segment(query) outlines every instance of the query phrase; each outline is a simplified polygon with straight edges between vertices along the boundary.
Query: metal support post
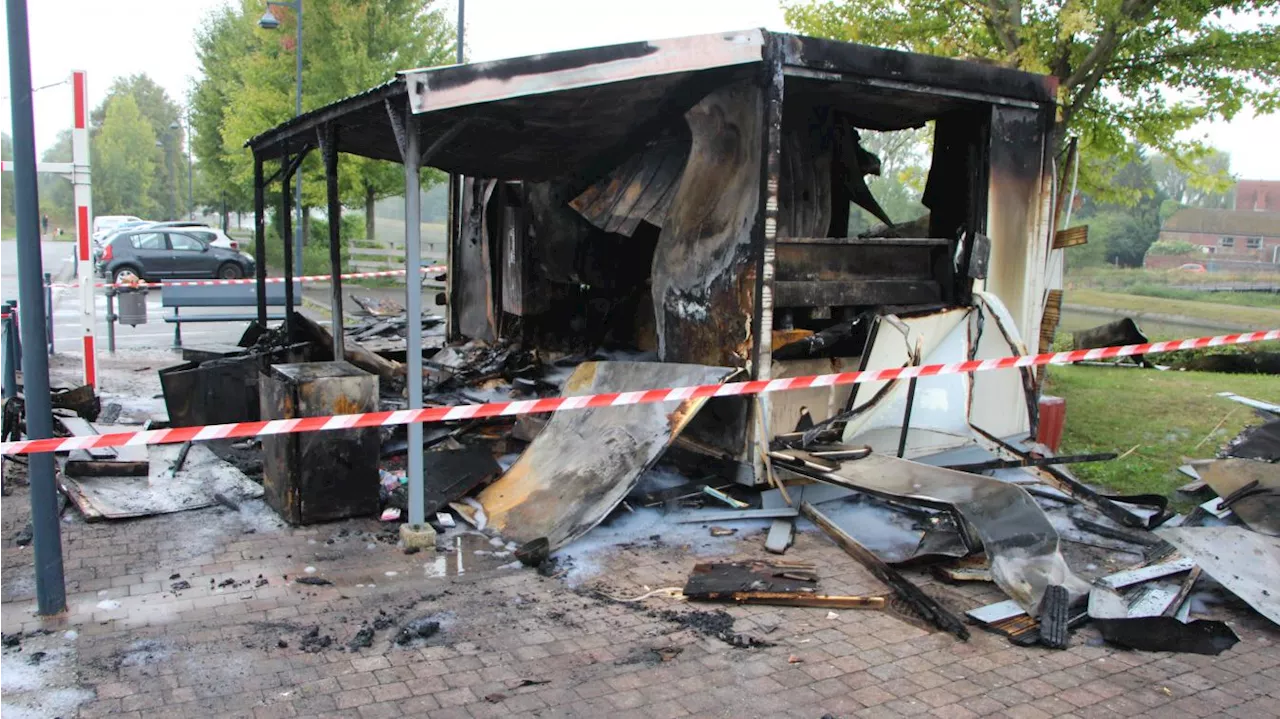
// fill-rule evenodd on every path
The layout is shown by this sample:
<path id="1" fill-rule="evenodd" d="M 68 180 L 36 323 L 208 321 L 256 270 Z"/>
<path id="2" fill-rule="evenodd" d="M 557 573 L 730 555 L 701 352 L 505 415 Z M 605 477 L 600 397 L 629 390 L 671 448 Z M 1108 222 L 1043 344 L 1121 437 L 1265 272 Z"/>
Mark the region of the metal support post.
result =
<path id="1" fill-rule="evenodd" d="M 7 399 L 16 395 L 17 377 L 17 353 L 15 340 L 16 330 L 6 305 L 0 317 L 0 349 L 3 353 L 3 380 L 0 389 L 0 396 Z"/>
<path id="2" fill-rule="evenodd" d="M 10 300 L 8 303 L 8 311 L 10 315 L 12 327 L 14 331 L 12 335 L 15 351 L 15 366 L 18 372 L 23 371 L 21 329 L 21 321 L 18 310 L 18 300 Z"/>
<path id="3" fill-rule="evenodd" d="M 266 285 L 265 218 L 265 194 L 263 164 L 262 159 L 255 154 L 254 159 L 254 243 L 257 312 L 259 325 L 265 330 L 267 326 Z"/>
<path id="4" fill-rule="evenodd" d="M 43 276 L 44 280 L 45 309 L 46 317 L 46 328 L 48 353 L 51 357 L 55 353 L 54 324 L 54 320 L 53 315 L 54 311 L 52 293 L 52 278 L 51 273 L 45 272 Z"/>
<path id="5" fill-rule="evenodd" d="M 334 361 L 342 361 L 345 357 L 345 348 L 341 270 L 341 204 L 338 187 L 337 131 L 331 122 L 321 129 L 321 145 L 326 181 L 329 254 L 331 274 L 331 332 L 333 339 Z"/>
<path id="6" fill-rule="evenodd" d="M 97 386 L 96 339 L 96 312 L 93 262 L 90 239 L 92 214 L 91 165 L 90 141 L 88 126 L 89 114 L 87 94 L 87 77 L 85 71 L 74 71 L 72 75 L 74 104 L 74 123 L 72 132 L 73 180 L 77 241 L 77 255 L 79 268 L 80 296 L 79 308 L 81 317 L 83 365 L 83 380 L 86 385 Z"/>
<path id="7" fill-rule="evenodd" d="M 24 393 L 27 436 L 34 439 L 52 438 L 52 414 L 41 286 L 42 260 L 39 231 L 39 210 L 26 0 L 7 0 L 7 16 L 14 171 L 14 194 L 17 225 L 17 255 L 19 296 L 27 321 L 19 325 L 27 337 L 24 346 Z M 50 452 L 29 455 L 29 474 L 37 605 L 39 615 L 52 615 L 66 610 L 66 600 L 53 456 Z"/>
<path id="8" fill-rule="evenodd" d="M 408 387 L 408 406 L 411 410 L 423 407 L 421 317 L 422 276 L 421 272 L 420 143 L 418 118 L 406 102 L 404 163 L 405 177 L 405 247 Z M 409 523 L 419 525 L 425 522 L 423 427 L 419 422 L 408 425 L 408 459 L 407 466 Z"/>
<path id="9" fill-rule="evenodd" d="M 284 323 L 287 337 L 290 342 L 295 341 L 294 330 L 293 309 L 294 297 L 293 284 L 294 268 L 292 224 L 290 189 L 292 175 L 289 171 L 289 156 L 285 155 L 281 160 L 284 170 L 282 174 L 282 206 L 281 217 L 284 246 L 284 273 L 286 309 Z"/>

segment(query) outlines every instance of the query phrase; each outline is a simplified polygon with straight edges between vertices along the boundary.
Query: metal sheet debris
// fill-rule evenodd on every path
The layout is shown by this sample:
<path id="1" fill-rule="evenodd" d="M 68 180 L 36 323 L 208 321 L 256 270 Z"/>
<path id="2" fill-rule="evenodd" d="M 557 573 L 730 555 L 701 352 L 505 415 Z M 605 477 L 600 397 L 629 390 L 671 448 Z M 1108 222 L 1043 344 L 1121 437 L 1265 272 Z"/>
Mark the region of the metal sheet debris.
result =
<path id="1" fill-rule="evenodd" d="M 991 574 L 996 584 L 1034 617 L 1046 586 L 1057 585 L 1066 587 L 1074 599 L 1087 593 L 1088 585 L 1073 573 L 1060 553 L 1058 534 L 1036 502 L 1020 487 L 991 478 L 943 469 L 883 455 L 872 455 L 864 459 L 840 463 L 838 470 L 824 472 L 805 467 L 796 471 L 820 480 L 871 493 L 951 506 L 976 530 L 991 561 Z M 787 452 L 775 452 L 775 458 L 786 462 Z"/>
<path id="2" fill-rule="evenodd" d="M 1181 557 L 1170 561 L 1126 570 L 1112 574 L 1097 580 L 1098 585 L 1109 589 L 1118 590 L 1132 585 L 1141 583 L 1191 570 L 1196 564 L 1191 558 Z"/>
<path id="3" fill-rule="evenodd" d="M 1280 464 L 1247 459 L 1230 457 L 1197 464 L 1197 468 L 1205 483 L 1219 495 L 1220 499 L 1214 509 L 1228 509 L 1253 530 L 1272 536 L 1280 536 Z"/>
<path id="4" fill-rule="evenodd" d="M 487 527 L 520 544 L 546 537 L 552 552 L 586 533 L 607 516 L 634 487 L 642 472 L 653 464 L 703 404 L 704 399 L 690 399 L 678 404 L 662 403 L 585 409 L 555 414 L 512 467 L 477 497 L 487 519 Z M 577 367 L 564 386 L 565 396 L 722 382 L 733 373 L 733 369 L 669 363 L 627 362 L 587 362 Z"/>
<path id="5" fill-rule="evenodd" d="M 1276 592 L 1276 578 L 1280 576 L 1280 539 L 1270 537 L 1239 527 L 1179 527 L 1157 530 L 1157 534 L 1172 544 L 1220 584 L 1274 623 L 1280 626 L 1280 592 Z"/>

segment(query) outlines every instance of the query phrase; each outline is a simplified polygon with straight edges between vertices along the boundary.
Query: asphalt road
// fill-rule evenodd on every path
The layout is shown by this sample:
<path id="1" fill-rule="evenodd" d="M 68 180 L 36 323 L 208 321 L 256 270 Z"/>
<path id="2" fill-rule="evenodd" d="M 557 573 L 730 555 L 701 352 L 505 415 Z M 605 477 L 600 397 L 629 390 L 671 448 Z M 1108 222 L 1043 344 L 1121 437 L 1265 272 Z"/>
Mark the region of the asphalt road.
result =
<path id="1" fill-rule="evenodd" d="M 42 272 L 49 272 L 57 279 L 71 276 L 75 245 L 70 242 L 59 242 L 45 241 L 41 243 L 42 255 Z M 17 240 L 5 240 L 0 243 L 0 300 L 18 299 L 18 279 Z"/>

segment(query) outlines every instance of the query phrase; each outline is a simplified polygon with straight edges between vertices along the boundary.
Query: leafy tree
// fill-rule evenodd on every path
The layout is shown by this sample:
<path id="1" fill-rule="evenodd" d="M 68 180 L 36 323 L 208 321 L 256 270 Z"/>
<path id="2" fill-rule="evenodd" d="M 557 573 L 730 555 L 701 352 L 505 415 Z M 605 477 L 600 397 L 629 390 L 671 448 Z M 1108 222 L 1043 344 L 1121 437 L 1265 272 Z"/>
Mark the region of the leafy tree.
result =
<path id="1" fill-rule="evenodd" d="M 1216 150 L 1194 160 L 1189 164 L 1175 157 L 1155 155 L 1150 160 L 1155 183 L 1167 197 L 1178 205 L 1222 209 L 1230 208 L 1232 204 L 1232 186 L 1235 180 L 1230 174 L 1230 154 Z"/>
<path id="2" fill-rule="evenodd" d="M 1103 256 L 1106 263 L 1132 267 L 1141 266 L 1147 250 L 1158 238 L 1161 226 L 1172 204 L 1156 182 L 1151 163 L 1142 155 L 1141 150 L 1136 150 L 1139 159 L 1127 164 L 1114 173 L 1113 180 L 1119 192 L 1108 194 L 1137 199 L 1126 203 L 1100 203 L 1095 196 L 1086 196 L 1079 217 L 1081 224 L 1089 224 L 1089 241 L 1087 247 L 1099 246 L 1105 249 Z M 1068 257 L 1077 252 L 1077 248 L 1067 253 Z"/>
<path id="3" fill-rule="evenodd" d="M 881 175 L 866 177 L 868 188 L 889 217 L 899 224 L 912 221 L 929 212 L 921 203 L 929 162 L 931 126 L 888 132 L 861 131 L 861 145 L 881 159 Z M 849 234 L 857 234 L 882 223 L 862 207 L 853 204 L 850 220 Z"/>
<path id="4" fill-rule="evenodd" d="M 69 229 L 74 228 L 74 217 L 75 207 L 73 186 L 69 180 L 63 177 L 47 173 L 39 173 L 37 178 L 41 212 L 50 215 L 52 225 Z M 63 129 L 57 134 L 55 142 L 41 154 L 42 162 L 72 162 L 72 134 L 70 129 Z"/>
<path id="5" fill-rule="evenodd" d="M 186 217 L 187 193 L 187 179 L 186 158 L 183 149 L 185 130 L 180 108 L 162 87 L 144 73 L 116 79 L 109 86 L 105 101 L 91 112 L 90 119 L 94 134 L 98 132 L 105 117 L 107 105 L 115 96 L 127 95 L 133 98 L 140 113 L 150 126 L 159 146 L 153 145 L 150 151 L 159 173 L 151 184 L 149 192 L 152 206 L 166 219 L 177 219 Z"/>
<path id="6" fill-rule="evenodd" d="M 225 6 L 208 15 L 196 34 L 196 52 L 203 76 L 193 87 L 190 99 L 193 134 L 192 146 L 199 168 L 196 195 L 201 206 L 217 208 L 225 230 L 228 223 L 228 212 L 250 212 L 253 203 L 251 181 L 236 174 L 241 170 L 230 158 L 244 154 L 242 141 L 227 147 L 222 129 L 226 121 L 226 113 L 235 93 L 241 91 L 236 63 L 239 58 L 252 51 L 254 46 L 253 30 L 242 14 Z"/>
<path id="7" fill-rule="evenodd" d="M 131 94 L 118 94 L 108 99 L 97 136 L 91 148 L 94 171 L 93 194 L 95 214 L 130 214 L 145 217 L 159 208 L 150 191 L 156 180 L 156 136 Z"/>
<path id="8" fill-rule="evenodd" d="M 208 164 L 216 186 L 251 187 L 252 156 L 242 145 L 247 139 L 291 117 L 294 112 L 294 13 L 274 10 L 281 26 L 275 31 L 264 31 L 255 25 L 263 10 L 259 0 L 241 0 L 239 7 L 216 12 L 196 37 L 203 74 L 192 97 L 198 136 L 217 128 L 221 147 L 197 140 L 196 153 L 202 164 Z M 384 82 L 400 70 L 449 62 L 453 53 L 454 30 L 442 11 L 431 4 L 413 0 L 308 0 L 304 31 L 303 110 L 320 106 Z M 373 233 L 375 200 L 403 192 L 403 170 L 398 164 L 341 156 L 339 171 L 340 191 L 344 204 L 365 207 L 367 232 Z M 303 205 L 322 206 L 327 202 L 320 158 L 314 152 L 303 165 Z M 440 180 L 440 176 L 424 178 L 424 184 Z"/>
<path id="9" fill-rule="evenodd" d="M 1179 134 L 1201 120 L 1229 120 L 1248 105 L 1261 115 L 1280 109 L 1280 30 L 1275 22 L 1280 4 L 1273 0 L 1063 0 L 1048 2 L 949 0 L 784 0 L 787 23 L 803 33 L 946 56 L 973 58 L 1054 76 L 1059 84 L 1060 119 L 1055 140 L 1060 150 L 1069 132 L 1080 135 L 1084 154 L 1080 181 L 1086 192 L 1131 202 L 1139 199 L 1109 182 L 1115 168 L 1137 159 L 1138 143 L 1180 161 L 1185 169 L 1208 150 L 1202 142 Z"/>

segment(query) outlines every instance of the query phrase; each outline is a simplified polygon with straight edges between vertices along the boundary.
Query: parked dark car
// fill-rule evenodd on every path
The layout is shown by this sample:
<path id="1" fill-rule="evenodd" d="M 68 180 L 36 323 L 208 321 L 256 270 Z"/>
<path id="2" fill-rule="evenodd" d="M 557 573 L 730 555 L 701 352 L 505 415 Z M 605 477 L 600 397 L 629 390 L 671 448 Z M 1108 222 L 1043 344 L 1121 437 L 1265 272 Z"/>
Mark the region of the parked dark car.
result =
<path id="1" fill-rule="evenodd" d="M 254 260 L 247 254 L 211 245 L 183 232 L 162 228 L 142 228 L 137 230 L 118 233 L 105 246 L 99 263 L 99 273 L 117 283 L 144 280 L 211 278 L 236 279 L 252 275 L 255 269 Z"/>

